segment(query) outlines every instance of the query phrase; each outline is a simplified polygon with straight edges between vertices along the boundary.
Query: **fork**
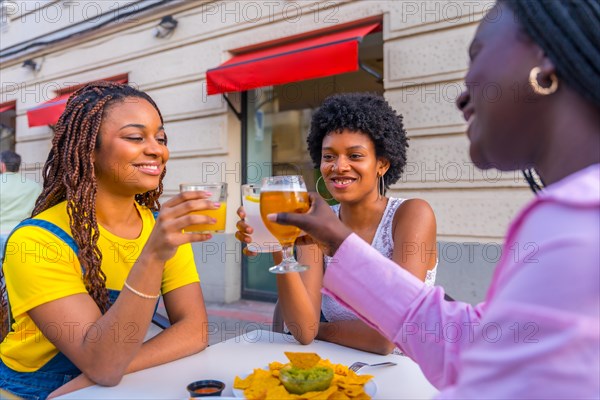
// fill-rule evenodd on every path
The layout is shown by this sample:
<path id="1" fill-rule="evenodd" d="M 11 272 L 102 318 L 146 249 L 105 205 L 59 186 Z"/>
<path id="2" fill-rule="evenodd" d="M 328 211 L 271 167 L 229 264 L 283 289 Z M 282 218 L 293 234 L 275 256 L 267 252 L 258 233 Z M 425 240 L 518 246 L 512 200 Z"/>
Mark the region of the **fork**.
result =
<path id="1" fill-rule="evenodd" d="M 394 362 L 385 362 L 373 364 L 369 364 L 362 362 L 355 362 L 348 368 L 351 370 L 356 373 L 357 372 L 364 367 L 388 366 L 391 366 L 398 365 Z"/>

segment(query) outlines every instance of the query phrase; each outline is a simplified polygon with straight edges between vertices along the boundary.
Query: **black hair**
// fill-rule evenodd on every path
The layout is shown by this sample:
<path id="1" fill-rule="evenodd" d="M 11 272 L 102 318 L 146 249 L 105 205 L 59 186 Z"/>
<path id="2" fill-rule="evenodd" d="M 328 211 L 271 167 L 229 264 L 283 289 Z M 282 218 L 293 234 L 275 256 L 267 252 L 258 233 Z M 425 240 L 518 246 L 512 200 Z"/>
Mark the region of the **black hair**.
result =
<path id="1" fill-rule="evenodd" d="M 594 0 L 500 0 L 500 4 L 506 4 L 515 15 L 517 22 L 534 42 L 541 47 L 547 56 L 554 64 L 558 79 L 566 83 L 585 98 L 593 102 L 596 106 L 600 106 L 600 1 Z"/>
<path id="2" fill-rule="evenodd" d="M 0 162 L 4 163 L 6 167 L 7 172 L 18 172 L 21 164 L 21 156 L 15 152 L 9 150 L 5 150 L 0 153 Z"/>
<path id="3" fill-rule="evenodd" d="M 311 122 L 310 133 L 307 139 L 308 149 L 315 168 L 319 168 L 322 155 L 322 143 L 326 135 L 333 133 L 341 133 L 344 129 L 368 135 L 374 143 L 377 157 L 382 157 L 388 160 L 391 166 L 384 176 L 385 188 L 398 181 L 406 164 L 406 153 L 408 145 L 408 139 L 402 123 L 402 117 L 387 102 L 381 95 L 367 93 L 346 93 L 329 96 L 314 114 Z"/>
<path id="4" fill-rule="evenodd" d="M 596 0 L 498 0 L 502 4 L 506 4 L 515 15 L 517 22 L 531 39 L 542 48 L 545 53 L 552 61 L 555 67 L 558 79 L 566 83 L 582 96 L 596 105 L 600 105 L 600 28 L 600 2 Z M 534 193 L 539 192 L 544 186 L 543 181 L 532 168 L 523 171 L 526 180 Z"/>

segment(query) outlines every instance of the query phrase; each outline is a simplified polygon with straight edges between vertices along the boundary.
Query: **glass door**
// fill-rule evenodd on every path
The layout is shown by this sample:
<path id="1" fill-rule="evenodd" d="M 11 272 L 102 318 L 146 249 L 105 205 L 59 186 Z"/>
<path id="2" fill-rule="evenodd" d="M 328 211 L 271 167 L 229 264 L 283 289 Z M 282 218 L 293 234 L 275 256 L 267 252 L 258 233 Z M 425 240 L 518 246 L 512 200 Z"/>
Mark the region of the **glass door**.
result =
<path id="1" fill-rule="evenodd" d="M 307 150 L 306 140 L 309 133 L 311 116 L 326 97 L 337 93 L 350 92 L 372 92 L 383 94 L 383 85 L 380 79 L 362 69 L 356 72 L 262 88 L 247 92 L 246 103 L 247 117 L 241 122 L 246 124 L 245 146 L 242 150 L 246 159 L 246 183 L 260 184 L 262 178 L 275 175 L 303 175 L 308 191 L 315 191 L 315 184 L 320 172 L 314 167 Z M 268 272 L 268 268 L 274 265 L 271 254 L 262 254 L 254 258 L 243 257 L 242 284 L 242 298 L 276 301 L 277 293 L 275 275 Z M 360 61 L 366 68 L 383 76 L 383 47 L 382 32 L 366 36 L 360 46 Z"/>

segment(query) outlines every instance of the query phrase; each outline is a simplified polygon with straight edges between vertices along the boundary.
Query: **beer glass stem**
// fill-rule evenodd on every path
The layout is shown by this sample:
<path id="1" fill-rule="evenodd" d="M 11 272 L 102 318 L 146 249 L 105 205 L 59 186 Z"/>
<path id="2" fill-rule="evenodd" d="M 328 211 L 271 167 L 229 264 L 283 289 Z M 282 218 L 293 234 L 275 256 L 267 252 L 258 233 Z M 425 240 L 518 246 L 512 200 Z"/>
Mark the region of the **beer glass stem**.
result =
<path id="1" fill-rule="evenodd" d="M 299 272 L 304 271 L 309 268 L 304 265 L 299 264 L 294 257 L 293 252 L 293 245 L 286 245 L 282 247 L 282 253 L 283 259 L 281 263 L 269 269 L 270 272 L 279 274 L 293 272 Z"/>
<path id="2" fill-rule="evenodd" d="M 297 262 L 293 254 L 293 246 L 291 245 L 287 245 L 282 247 L 283 264 L 283 262 L 288 263 L 295 263 Z"/>

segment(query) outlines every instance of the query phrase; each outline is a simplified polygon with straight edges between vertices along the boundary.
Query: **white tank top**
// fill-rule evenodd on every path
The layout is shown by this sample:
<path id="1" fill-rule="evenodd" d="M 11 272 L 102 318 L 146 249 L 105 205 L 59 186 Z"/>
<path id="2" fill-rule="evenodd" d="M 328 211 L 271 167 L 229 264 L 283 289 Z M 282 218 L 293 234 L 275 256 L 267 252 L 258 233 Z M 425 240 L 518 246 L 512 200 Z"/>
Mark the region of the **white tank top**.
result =
<path id="1" fill-rule="evenodd" d="M 387 205 L 377 229 L 371 245 L 383 255 L 389 259 L 392 259 L 394 246 L 393 237 L 393 221 L 396 210 L 406 199 L 393 198 L 389 198 Z M 321 310 L 325 318 L 330 322 L 342 320 L 354 320 L 359 318 L 352 312 L 327 295 L 323 294 L 322 299 Z M 433 286 L 435 282 L 436 273 L 438 262 L 436 261 L 435 267 L 427 271 L 425 284 L 429 286 Z M 326 269 L 332 258 L 324 255 L 324 269 Z M 330 206 L 334 212 L 339 216 L 339 205 Z"/>

